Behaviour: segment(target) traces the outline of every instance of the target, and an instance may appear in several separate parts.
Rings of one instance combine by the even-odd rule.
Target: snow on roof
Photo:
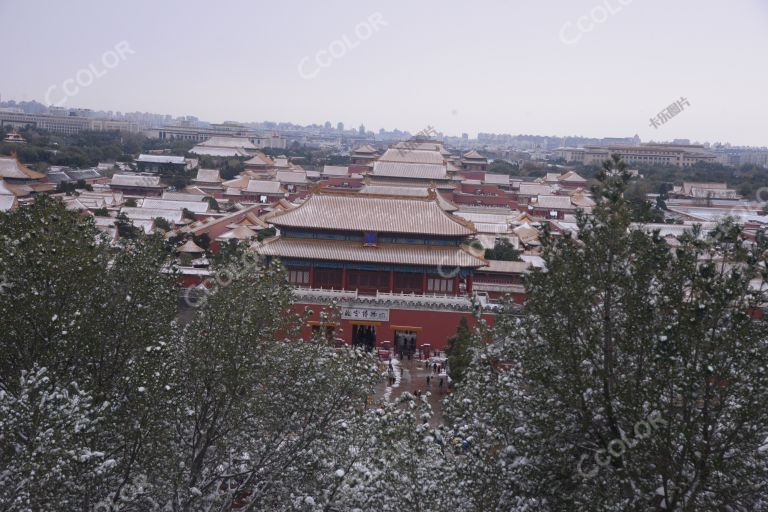
[[[219,174],[219,170],[215,169],[207,169],[199,168],[195,181],[203,182],[208,183],[218,183],[222,181],[222,180]]]
[[[189,239],[181,246],[176,248],[176,251],[182,253],[202,253],[206,251],[203,248],[194,243],[193,239]]]
[[[13,210],[17,205],[17,200],[15,195],[10,195],[4,194],[0,196],[0,211],[7,212]]]
[[[186,165],[186,161],[183,156],[161,155],[144,154],[140,154],[136,162],[156,163],[167,164],[182,164]]]
[[[282,192],[281,187],[281,182],[276,181],[250,180],[245,190],[249,192],[265,194],[278,194]]]
[[[510,179],[509,175],[486,173],[483,182],[487,184],[510,185]]]
[[[186,209],[194,213],[207,213],[211,207],[207,201],[186,201],[168,200],[153,198],[144,198],[142,203],[141,208],[171,210],[181,210]]]
[[[168,201],[203,201],[206,196],[201,194],[195,194],[179,192],[171,192],[165,191],[162,196],[162,199]]]
[[[151,220],[155,218],[162,218],[172,224],[181,224],[182,218],[182,211],[179,209],[167,210],[169,209],[156,209],[132,207],[123,207],[121,210],[130,220]]]
[[[10,157],[0,157],[0,177],[4,178],[23,179],[41,179],[45,177],[44,174],[33,171],[22,164],[15,158]]]
[[[156,176],[126,175],[122,174],[114,174],[110,184],[113,186],[147,187],[153,187],[151,188],[162,187],[160,181],[160,177]]]
[[[346,176],[349,174],[349,170],[347,166],[338,166],[324,165],[323,169],[321,174],[325,176]]]

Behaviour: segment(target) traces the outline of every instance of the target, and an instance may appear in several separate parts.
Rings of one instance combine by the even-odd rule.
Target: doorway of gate
[[[376,325],[372,324],[352,324],[352,345],[364,347],[366,351],[372,351],[376,343]]]
[[[416,351],[417,341],[417,330],[405,327],[407,328],[393,328],[395,335],[395,351],[401,358],[404,357],[412,358]]]

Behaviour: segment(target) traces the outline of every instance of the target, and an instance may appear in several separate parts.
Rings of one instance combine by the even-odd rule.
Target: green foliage
[[[195,214],[189,210],[183,207],[182,212],[182,218],[187,219],[194,221],[196,221],[197,220]]]
[[[487,260],[510,261],[521,261],[520,253],[511,243],[507,238],[501,238],[496,241],[494,248],[486,250],[484,256]]]
[[[648,190],[657,190],[661,192],[671,190],[673,184],[678,184],[684,181],[705,182],[726,182],[731,188],[735,188],[746,197],[753,198],[758,189],[768,186],[768,175],[764,168],[751,164],[746,164],[739,167],[731,167],[715,163],[696,162],[689,167],[665,166],[632,165],[632,169],[637,169],[642,176],[641,181],[647,185]],[[577,169],[578,173],[587,178],[593,178],[600,170],[600,166],[584,166]],[[665,186],[665,191],[659,188]]]
[[[205,196],[203,200],[209,203],[209,207],[214,210],[219,211],[219,205],[215,197],[211,196]]]
[[[100,207],[102,208],[95,209],[93,212],[95,216],[104,217],[109,217],[109,212],[107,208],[105,207]]]
[[[67,210],[60,202],[42,197],[32,204],[11,214],[0,213],[0,273],[3,277],[0,304],[0,442],[4,470],[0,475],[0,501],[4,510],[85,510],[108,485],[113,490],[143,457],[137,450],[155,450],[160,417],[154,413],[155,399],[161,400],[165,375],[157,370],[162,351],[146,351],[148,341],[167,343],[176,310],[176,290],[172,276],[159,272],[166,260],[159,240],[148,238],[135,241],[116,253],[93,224],[92,219]]]
[[[144,139],[142,134],[130,134],[117,131],[85,131],[65,136],[57,136],[30,128],[26,128],[19,133],[28,141],[24,145],[0,143],[0,154],[9,154],[14,151],[23,163],[28,164],[45,163],[51,165],[61,165],[79,168],[94,166],[100,161],[115,160],[127,154],[138,154],[137,150]]]
[[[754,510],[764,508],[767,454],[758,450],[765,442],[768,412],[762,405],[768,398],[768,351],[764,325],[748,314],[766,301],[765,292],[749,286],[753,279],[765,279],[766,240],[760,235],[754,244],[745,244],[739,227],[727,221],[712,233],[692,232],[673,253],[660,236],[629,229],[633,213],[625,195],[630,180],[618,158],[605,163],[594,191],[597,204],[591,217],[578,215],[579,238],[564,237],[543,240],[547,273],[534,273],[528,281],[529,296],[524,319],[501,319],[494,343],[475,357],[465,383],[446,411],[455,428],[475,438],[478,447],[460,465],[485,491],[474,495],[475,509],[525,507],[537,510]],[[651,418],[660,420],[641,428],[641,437],[636,427]]]
[[[258,231],[257,234],[257,240],[259,241],[263,241],[264,239],[272,237],[276,235],[276,228],[272,227],[270,227]]]
[[[493,173],[512,175],[516,175],[519,170],[518,165],[502,160],[495,160],[489,164],[488,168],[488,172]]]
[[[128,240],[134,240],[139,238],[142,232],[141,228],[135,227],[125,213],[121,212],[117,215],[115,223],[119,237]]]
[[[158,229],[162,230],[166,232],[171,230],[173,228],[170,224],[165,218],[161,217],[157,217],[153,219],[154,226],[157,230]]]
[[[462,317],[455,335],[449,338],[445,351],[448,357],[448,366],[452,380],[459,384],[464,380],[466,370],[470,363],[472,358],[471,348],[472,344],[472,332],[469,327],[466,317]]]

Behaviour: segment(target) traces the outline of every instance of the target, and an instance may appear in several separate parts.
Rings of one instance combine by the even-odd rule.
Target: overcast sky
[[[288,121],[305,124],[343,121],[346,126],[408,130],[414,133],[430,125],[449,135],[481,132],[600,136],[640,136],[644,141],[683,138],[704,142],[726,141],[744,145],[768,145],[768,0],[652,0],[346,1],[77,1],[0,0],[2,67],[0,82],[1,99],[32,100],[95,109],[193,115],[208,121]],[[684,97],[684,110],[655,129],[650,118]]]

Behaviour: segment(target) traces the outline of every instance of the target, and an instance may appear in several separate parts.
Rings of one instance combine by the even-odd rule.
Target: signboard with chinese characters
[[[384,322],[389,321],[389,309],[367,308],[353,307],[343,306],[341,312],[342,319],[349,320],[383,321]]]

